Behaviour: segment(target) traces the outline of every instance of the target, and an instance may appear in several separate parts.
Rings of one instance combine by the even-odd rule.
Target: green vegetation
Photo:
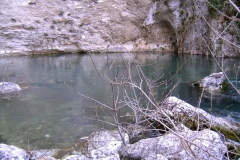
[[[184,12],[182,9],[180,12],[180,16],[181,16],[185,13]]]
[[[12,22],[16,22],[16,19],[12,18],[11,19]]]
[[[49,36],[49,34],[48,33],[44,33],[44,36]]]
[[[57,23],[54,19],[52,22],[53,24],[57,24]]]
[[[78,25],[80,26],[78,27],[82,27],[84,24],[85,23],[82,23]]]
[[[214,7],[221,11],[223,11],[224,5],[225,0],[209,0],[208,3],[208,7],[210,11],[214,11],[215,10]]]
[[[29,5],[36,5],[36,2],[29,2]]]
[[[58,15],[61,16],[63,16],[64,12],[62,11],[60,11]]]

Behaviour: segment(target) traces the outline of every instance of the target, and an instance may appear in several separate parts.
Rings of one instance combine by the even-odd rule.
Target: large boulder
[[[123,146],[123,142],[121,137],[118,131],[111,131],[103,130],[105,131],[100,131],[94,132],[90,135],[87,137],[80,138],[78,144],[76,144],[75,149],[76,150],[71,153],[73,154],[82,156],[83,154],[86,160],[86,158],[92,159],[96,159],[101,160],[101,159],[108,160],[119,160],[120,158],[119,154],[118,153],[119,149]],[[123,132],[123,138],[125,142],[125,143],[129,143],[129,138],[127,134]]]
[[[225,77],[223,73],[221,72],[217,73],[213,73],[203,79],[199,81],[194,84],[196,86],[200,86],[198,87],[204,88],[204,90],[208,92],[213,94],[217,94],[221,92],[221,90],[225,87],[223,86],[226,78]]]
[[[19,85],[15,83],[11,82],[0,82],[0,92],[1,94],[10,93],[18,91],[22,90],[21,89]]]
[[[28,160],[30,157],[30,155],[24,151],[24,150],[17,147],[11,145],[1,144],[0,145],[0,159],[3,160],[14,160],[12,159],[19,160]]]
[[[121,155],[126,158],[133,159],[157,159],[161,160],[168,159],[173,159],[190,160],[195,159],[208,160],[223,159],[224,155],[227,150],[226,145],[222,142],[221,138],[218,133],[207,129],[200,131],[192,131],[183,125],[179,125],[177,131],[155,138],[143,139],[133,144],[129,144],[123,147],[121,151]]]
[[[197,108],[175,97],[168,97],[164,102],[162,106],[162,111],[167,114],[169,118],[175,122],[173,123],[182,123],[186,125],[188,127],[193,129],[210,128],[221,133],[227,137],[227,138],[235,141],[239,141],[240,133],[240,125],[236,123],[232,122],[220,117],[216,117],[199,108]],[[159,119],[159,122],[162,117],[162,112],[158,111],[154,113],[153,113],[152,117],[156,117],[156,120]]]

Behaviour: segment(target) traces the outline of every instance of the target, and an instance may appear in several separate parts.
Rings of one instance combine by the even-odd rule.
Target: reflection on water
[[[106,127],[106,126],[98,122],[83,118],[83,115],[91,118],[95,118],[97,109],[99,117],[104,120],[113,121],[110,115],[111,111],[104,109],[99,109],[97,104],[81,97],[68,87],[66,84],[71,84],[79,92],[89,95],[106,104],[110,103],[111,89],[109,85],[99,77],[96,71],[96,67],[100,73],[106,73],[106,67],[114,62],[112,67],[117,70],[119,65],[121,73],[124,69],[123,59],[128,60],[129,54],[112,54],[108,55],[102,54],[96,54],[92,56],[96,66],[95,68],[89,55],[75,55],[48,56],[28,57],[2,57],[0,60],[0,81],[10,81],[18,83],[23,87],[23,90],[17,98],[10,100],[4,99],[0,100],[0,135],[1,139],[10,144],[20,146],[19,142],[24,140],[24,143],[36,144],[40,148],[46,148],[49,144],[53,147],[66,147],[74,143],[76,138],[88,135],[93,131]],[[143,70],[150,79],[154,79],[161,76],[160,80],[165,80],[174,75],[177,70],[181,68],[172,81],[173,84],[180,80],[180,83],[172,94],[196,106],[201,90],[191,87],[191,82],[199,80],[213,72],[220,72],[213,59],[209,57],[183,55],[155,53],[154,54],[146,53],[142,53],[138,55],[137,59]],[[202,108],[216,115],[224,116],[232,120],[240,122],[240,108],[239,97],[233,89],[229,88],[228,92],[218,99],[211,101],[207,98],[202,98],[201,108]],[[227,74],[231,80],[235,81],[240,78],[236,76],[237,67],[240,66],[240,61],[236,59],[225,59],[223,63]],[[133,77],[137,77],[137,73],[135,69],[132,72]],[[187,57],[190,57],[183,67],[182,65]],[[158,91],[161,96],[162,89]]]

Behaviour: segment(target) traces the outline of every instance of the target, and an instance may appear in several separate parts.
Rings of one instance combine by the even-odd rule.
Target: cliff
[[[178,51],[179,53],[202,54],[209,54],[209,50],[206,44],[207,43],[217,56],[221,55],[234,57],[239,53],[239,49],[222,41],[219,37],[215,35],[203,17],[207,18],[207,20],[220,34],[226,25],[219,25],[219,18],[216,19],[209,17],[209,10],[207,6],[207,1],[203,0],[196,1],[172,0],[163,0],[159,1],[147,0],[53,0],[31,0],[33,1],[20,0],[16,1],[12,0],[0,0],[0,54],[10,55],[11,54],[33,54],[38,53],[45,54],[49,53],[68,52],[123,52],[127,50],[132,51]],[[234,42],[239,43],[239,35],[234,35],[224,32],[223,36]],[[236,28],[232,27],[233,28],[231,32],[235,32]]]

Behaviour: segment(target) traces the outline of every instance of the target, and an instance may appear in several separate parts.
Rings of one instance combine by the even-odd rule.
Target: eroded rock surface
[[[80,138],[78,143],[75,147],[75,152],[74,150],[72,154],[79,155],[83,155],[88,158],[93,159],[105,160],[109,159],[114,160],[119,160],[120,158],[118,152],[123,145],[123,142],[120,135],[117,131],[109,131],[105,130],[107,131],[101,131],[95,132],[90,135],[87,137]],[[130,143],[129,142],[129,138],[127,134],[123,132],[123,137],[126,144]]]
[[[184,53],[199,54],[209,54],[209,50],[204,40],[206,40],[210,46],[213,46],[213,51],[216,51],[216,56],[238,56],[239,50],[233,47],[218,37],[208,26],[204,18],[211,17],[208,20],[221,36],[237,44],[239,37],[238,29],[234,23],[229,27],[228,23],[224,22],[222,16],[215,16],[221,18],[215,18],[210,15],[207,5],[207,1],[203,0],[195,1],[165,0],[161,1],[143,0],[78,0],[47,0],[43,1],[39,0],[30,1],[20,0],[16,1],[12,0],[1,0],[0,4],[1,8],[0,15],[0,54],[11,54],[18,53],[23,54],[71,52],[85,52],[89,51],[96,52],[113,52],[138,51],[176,51]],[[225,31],[221,33],[227,26],[231,32]]]
[[[204,90],[213,94],[216,94],[221,92],[222,90],[225,79],[226,79],[223,73],[221,72],[217,73],[213,73],[196,83],[197,85],[198,83],[199,87],[204,88]]]
[[[143,139],[133,144],[129,144],[121,149],[121,154],[125,157],[136,159],[149,159],[153,158],[164,159],[175,159],[188,160],[197,159],[208,160],[223,159],[224,155],[227,150],[227,148],[222,141],[218,133],[212,131],[207,129],[199,132],[195,131],[192,131],[185,127],[184,125],[178,126],[179,130],[175,133],[170,133],[160,137],[147,139]]]
[[[0,82],[0,93],[2,94],[14,92],[19,91],[21,90],[20,86],[18,84],[11,82]]]
[[[182,123],[184,124],[190,128],[197,129],[199,126],[200,130],[202,128],[210,128],[219,132],[226,136],[228,138],[237,141],[239,141],[238,137],[240,136],[240,125],[236,123],[230,122],[225,119],[220,117],[216,117],[199,108],[197,108],[175,97],[170,97],[165,100],[165,101],[163,105],[163,111],[176,123]],[[160,112],[159,115],[156,111],[153,116],[157,119],[162,117]]]
[[[9,145],[4,144],[0,144],[0,159],[3,160],[17,159],[18,160],[28,160],[30,157],[30,155],[26,153],[26,151],[17,147]]]

